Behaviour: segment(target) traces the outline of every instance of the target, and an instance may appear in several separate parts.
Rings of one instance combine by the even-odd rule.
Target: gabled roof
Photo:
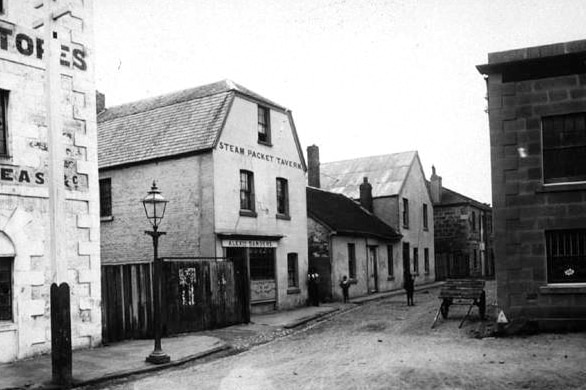
[[[233,100],[236,95],[245,97],[290,114],[287,109],[229,80],[225,80],[215,83],[109,108],[98,114],[98,155],[99,169],[147,161],[172,156],[209,150],[214,146],[223,126]],[[297,135],[293,134],[297,143]]]
[[[387,240],[398,240],[401,236],[390,226],[349,198],[343,195],[312,187],[307,187],[307,206],[308,216],[316,220],[338,234],[369,237],[375,237]]]
[[[455,205],[468,204],[487,211],[491,210],[490,206],[484,203],[482,203],[445,187],[442,187],[441,193],[441,197],[440,202],[434,203],[434,207],[451,206]]]
[[[333,192],[343,194],[350,198],[359,199],[359,186],[363,181],[363,177],[368,177],[368,181],[372,186],[372,197],[391,196],[398,195],[413,164],[418,155],[416,151],[405,152],[340,161],[320,164],[320,181],[323,188]]]

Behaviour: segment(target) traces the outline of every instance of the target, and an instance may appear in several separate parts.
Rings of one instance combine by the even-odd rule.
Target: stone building
[[[430,191],[433,203],[435,246],[436,280],[444,280],[448,278],[477,277],[494,277],[494,256],[492,242],[492,210],[490,206],[463,195],[447,188],[443,187],[441,176],[437,175],[434,167],[432,167],[432,174],[429,181]]]
[[[510,319],[526,319],[534,321],[543,327],[565,327],[585,324],[586,314],[586,62],[586,40],[492,53],[488,54],[488,63],[477,67],[487,83],[491,154],[497,291],[499,305]]]
[[[152,242],[143,234],[148,225],[140,202],[154,180],[169,203],[161,229],[168,233],[160,240],[159,252],[161,257],[220,257],[232,259],[244,267],[250,282],[250,302],[252,312],[290,308],[305,304],[307,293],[305,280],[307,273],[307,228],[305,178],[306,167],[291,112],[287,109],[229,80],[105,109],[99,115],[99,160],[101,199],[102,258],[104,264],[125,264],[150,262],[152,258]]]
[[[324,300],[342,300],[342,291],[339,284],[344,275],[348,277],[352,285],[349,291],[350,297],[365,295],[370,293],[390,290],[402,287],[396,283],[395,272],[401,268],[395,251],[400,238],[394,229],[372,214],[372,210],[367,210],[370,187],[367,182],[361,185],[367,187],[362,191],[363,197],[361,202],[364,206],[343,195],[316,188],[308,187],[307,194],[309,265],[320,275],[320,297]]]
[[[44,28],[33,29],[34,22],[45,18],[46,10],[33,0],[1,0],[0,10],[0,363],[48,352],[51,348],[50,285],[57,281],[57,265],[65,271],[60,274],[71,288],[70,300],[72,343],[74,348],[94,346],[101,342],[98,176],[95,104],[93,34],[93,1],[71,2],[71,14],[60,17],[54,30],[60,42],[60,65],[54,75],[60,88],[56,93],[60,97],[52,101],[57,113],[65,161],[56,163],[64,168],[64,181],[56,179],[54,183],[64,195],[60,224],[64,229],[56,232],[56,239],[51,239],[49,185],[49,148],[48,119],[46,77],[46,58],[50,45],[44,41]],[[64,243],[61,257],[51,256],[54,241]]]
[[[372,213],[391,227],[403,238],[393,246],[394,261],[399,265],[395,271],[394,287],[402,287],[403,275],[406,270],[417,276],[414,282],[418,285],[435,281],[433,205],[419,157],[416,151],[369,157],[319,164],[319,149],[315,145],[308,148],[308,170],[309,186],[323,189],[344,195],[351,199],[360,200],[360,186],[366,176],[372,188]]]

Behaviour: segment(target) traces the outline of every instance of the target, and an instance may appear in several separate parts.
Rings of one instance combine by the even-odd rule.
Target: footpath
[[[172,358],[170,363],[155,365],[145,362],[145,358],[152,352],[154,344],[153,340],[130,340],[111,344],[98,348],[73,351],[73,387],[79,387],[140,374],[166,369],[204,358],[210,359],[244,351],[252,347],[292,333],[311,321],[322,321],[332,316],[352,309],[363,303],[392,296],[404,294],[403,290],[390,291],[351,299],[347,304],[336,302],[284,311],[252,316],[250,324],[241,324],[223,328],[162,338],[162,348]],[[51,389],[58,388],[50,384],[52,373],[51,354],[6,364],[0,364],[0,389]],[[442,283],[435,283],[430,285],[416,287],[416,291],[438,287]]]

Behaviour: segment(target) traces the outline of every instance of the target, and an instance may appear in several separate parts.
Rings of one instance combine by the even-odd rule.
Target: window
[[[270,112],[268,108],[260,106],[258,106],[258,142],[263,143],[270,144],[271,139],[270,134]]]
[[[299,287],[298,280],[298,257],[297,253],[288,253],[287,258],[288,285],[289,288],[295,287]]]
[[[254,194],[254,184],[253,173],[245,170],[240,170],[240,207],[241,211],[246,211],[254,213],[255,209]]]
[[[408,199],[404,198],[403,199],[403,226],[404,228],[408,228],[409,226],[409,204]]]
[[[0,0],[0,14],[4,14],[5,12],[5,5],[4,7],[5,0]]]
[[[13,319],[12,314],[12,263],[13,259],[10,257],[0,257],[0,321],[10,321]]]
[[[429,255],[429,248],[424,248],[424,271],[427,276],[430,272]]]
[[[548,274],[546,279],[550,283],[582,283],[586,282],[586,229],[578,229],[574,230],[565,230],[545,231]]]
[[[274,248],[255,248],[249,248],[250,268],[250,276],[251,280],[275,280]]]
[[[355,244],[349,242],[348,247],[348,266],[349,278],[356,278],[356,259]]]
[[[8,91],[2,90],[0,88],[0,156],[8,157],[8,127],[7,123],[8,97]],[[0,0],[0,14],[2,10],[2,5]]]
[[[427,204],[424,203],[422,213],[423,211],[423,227],[426,231],[428,228],[428,208]]]
[[[413,248],[413,264],[414,272],[415,274],[419,274],[419,270],[418,255],[418,248]]]
[[[473,210],[472,212],[471,217],[471,225],[473,233],[475,230],[476,232],[476,214]]]
[[[586,113],[575,113],[571,114],[561,115],[542,118],[543,160],[543,175],[544,183],[554,183],[584,181],[586,180]]]
[[[388,277],[394,277],[394,265],[393,250],[393,246],[391,245],[387,245],[387,263],[388,273]]]
[[[100,206],[100,218],[107,218],[112,216],[112,209],[111,186],[111,178],[105,178],[99,180]]]
[[[289,210],[288,187],[288,181],[283,178],[277,178],[276,181],[277,210],[277,213],[284,216],[289,216]]]

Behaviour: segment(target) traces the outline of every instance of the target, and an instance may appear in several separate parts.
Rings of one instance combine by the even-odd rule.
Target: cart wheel
[[[448,316],[450,303],[449,300],[445,299],[444,299],[440,307],[440,312],[443,318],[446,319],[447,319]]]
[[[481,295],[479,305],[478,303],[479,309],[479,313],[481,320],[484,320],[485,319],[486,307],[486,295],[484,291],[483,291]]]

